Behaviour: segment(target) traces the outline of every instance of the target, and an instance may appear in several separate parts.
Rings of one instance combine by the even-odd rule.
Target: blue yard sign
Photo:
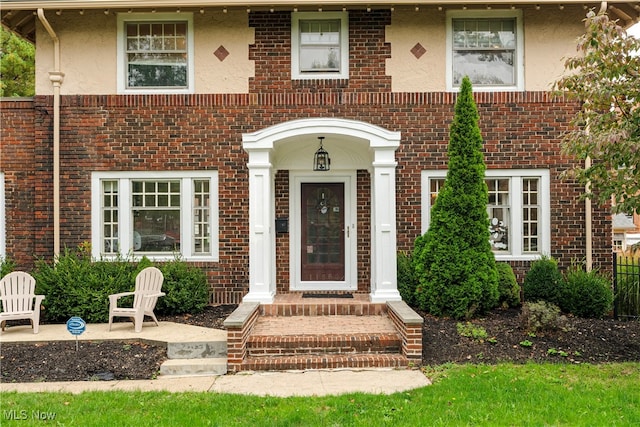
[[[67,329],[70,333],[76,337],[76,351],[78,351],[78,336],[84,332],[86,328],[86,322],[81,318],[77,316],[73,316],[66,322]]]
[[[71,334],[76,336],[81,334],[85,331],[86,327],[86,323],[81,317],[74,316],[69,319],[66,324],[68,330]]]

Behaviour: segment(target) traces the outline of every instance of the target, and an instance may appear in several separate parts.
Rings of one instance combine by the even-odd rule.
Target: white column
[[[274,225],[272,200],[274,191],[274,184],[269,150],[250,150],[248,166],[249,174],[249,293],[243,297],[243,301],[258,302],[268,304],[272,304],[276,292],[274,263],[274,240],[273,229]]]
[[[381,302],[402,300],[397,288],[396,209],[395,170],[397,164],[395,160],[395,147],[386,147],[382,148],[374,146],[374,156],[372,182],[372,241],[371,292],[370,297],[372,302]]]

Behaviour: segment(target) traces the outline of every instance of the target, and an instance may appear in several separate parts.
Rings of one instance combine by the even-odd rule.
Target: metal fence
[[[614,254],[613,260],[614,262],[614,272],[613,283],[615,299],[614,302],[614,317],[617,319],[640,319],[640,257],[621,254]]]

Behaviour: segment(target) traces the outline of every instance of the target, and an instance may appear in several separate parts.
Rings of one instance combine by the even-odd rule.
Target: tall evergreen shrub
[[[447,177],[431,211],[431,222],[428,232],[417,239],[412,257],[415,271],[419,282],[416,291],[416,300],[419,307],[435,315],[445,315],[457,318],[469,318],[494,308],[498,301],[498,276],[494,258],[489,241],[489,221],[487,212],[488,192],[485,180],[485,167],[482,151],[483,142],[478,123],[479,117],[473,96],[470,80],[464,77],[455,108],[455,115],[450,130],[450,139],[448,149],[449,163]]]

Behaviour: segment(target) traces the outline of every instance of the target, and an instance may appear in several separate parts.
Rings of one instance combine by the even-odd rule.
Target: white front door
[[[291,290],[346,291],[357,289],[356,209],[355,200],[355,176],[293,176],[292,182],[290,211],[292,215],[294,232],[290,234]]]

